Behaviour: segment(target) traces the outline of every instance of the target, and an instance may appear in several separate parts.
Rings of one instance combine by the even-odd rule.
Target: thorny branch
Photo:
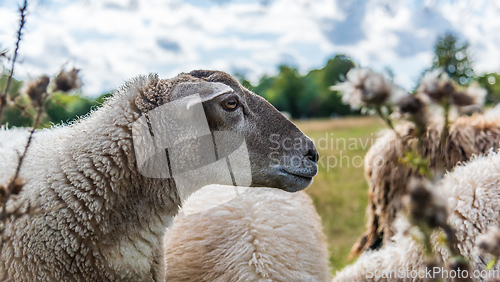
[[[8,95],[9,91],[12,81],[14,73],[15,66],[18,54],[19,47],[22,37],[22,31],[25,25],[26,21],[26,13],[28,5],[28,1],[24,0],[23,5],[19,9],[20,17],[19,28],[17,32],[17,38],[11,65],[10,73],[8,77],[5,89],[3,93],[0,93],[0,125],[3,117],[3,111],[9,99]]]
[[[22,110],[22,114],[29,114],[28,109],[33,108],[36,112],[32,126],[22,153],[20,153],[14,175],[6,186],[0,185],[0,251],[0,253],[4,245],[3,233],[9,222],[15,220],[24,215],[31,214],[35,214],[39,212],[47,212],[47,210],[41,211],[34,210],[38,207],[32,207],[29,201],[25,206],[23,202],[19,203],[15,206],[7,207],[8,201],[12,199],[12,196],[19,194],[26,183],[21,179],[20,174],[22,166],[33,140],[36,129],[43,123],[42,118],[45,112],[48,99],[51,93],[58,91],[63,92],[68,92],[77,89],[81,87],[81,81],[78,75],[79,69],[74,69],[67,71],[63,70],[56,76],[52,79],[45,75],[27,84],[26,93],[31,103],[27,105],[20,105],[19,92],[9,98],[9,91],[13,79],[14,71],[20,43],[22,39],[22,31],[26,22],[27,0],[24,0],[23,6],[19,8],[20,17],[19,28],[17,32],[17,39],[10,71],[4,93],[0,92],[0,125],[3,112],[8,102],[12,101],[13,106]]]
[[[36,118],[34,122],[27,141],[22,154],[19,157],[18,164],[14,176],[11,181],[8,185],[3,199],[2,207],[2,211],[0,215],[0,219],[2,223],[2,228],[1,226],[0,232],[2,235],[7,223],[7,219],[13,214],[7,213],[7,203],[10,199],[11,195],[21,192],[15,190],[20,190],[22,188],[17,188],[19,184],[20,186],[25,185],[18,182],[20,170],[27,153],[29,147],[30,147],[35,131],[39,124],[42,114],[43,116],[44,109],[42,104],[38,109]],[[4,243],[3,236],[0,244],[0,252],[2,251]],[[47,98],[48,94],[46,94],[43,101]],[[29,213],[29,209],[27,212]]]

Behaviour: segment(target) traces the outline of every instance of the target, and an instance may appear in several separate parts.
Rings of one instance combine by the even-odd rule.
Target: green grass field
[[[383,124],[377,117],[356,117],[349,118],[326,120],[294,121],[297,126],[306,134],[314,140],[320,154],[319,172],[311,186],[305,190],[312,198],[319,214],[322,219],[325,232],[329,246],[330,260],[333,274],[349,263],[347,258],[351,247],[364,230],[366,221],[365,212],[368,200],[367,189],[367,184],[364,177],[364,157],[371,144],[375,141],[378,131],[383,128]]]

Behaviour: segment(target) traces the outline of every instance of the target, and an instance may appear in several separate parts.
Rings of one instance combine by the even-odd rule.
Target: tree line
[[[331,89],[332,85],[344,81],[348,71],[357,65],[348,55],[338,54],[328,60],[323,68],[312,70],[302,76],[297,69],[291,66],[283,65],[279,66],[278,74],[274,76],[264,75],[257,84],[253,85],[241,75],[234,74],[244,86],[265,98],[279,110],[290,114],[292,118],[318,118],[335,117],[360,114],[359,110],[354,110],[342,103],[340,93]],[[437,38],[434,48],[434,60],[430,62],[428,70],[440,68],[447,72],[451,79],[464,86],[476,81],[488,91],[486,103],[495,104],[500,103],[500,73],[489,73],[476,75],[473,69],[473,62],[468,53],[469,44],[465,41],[461,41],[454,33],[447,33]],[[96,98],[85,97],[79,93],[68,94],[60,92],[51,96],[48,102],[47,111],[43,118],[41,126],[48,126],[52,124],[69,123],[86,114],[94,107],[98,107],[110,93],[106,93]],[[33,122],[29,114],[23,113],[21,109],[13,106],[7,106],[3,114],[3,124],[7,123],[9,127],[16,126],[30,126]],[[23,81],[13,80],[10,92],[17,93],[22,86]],[[9,75],[5,74],[0,79],[0,87],[4,87]],[[392,76],[392,72],[388,70],[388,77]]]
[[[336,55],[328,60],[323,68],[311,71],[304,75],[300,75],[297,69],[289,66],[283,65],[279,67],[279,73],[275,76],[263,76],[258,84],[254,86],[240,76],[240,81],[248,88],[267,99],[279,110],[288,112],[294,118],[321,118],[361,114],[341,102],[341,95],[336,91],[332,90],[331,86],[344,80],[348,71],[356,65],[347,55]],[[427,70],[441,69],[447,73],[449,77],[462,86],[466,86],[476,81],[489,92],[486,99],[487,104],[496,104],[500,102],[500,73],[489,73],[476,75],[473,69],[473,61],[470,57],[468,49],[470,44],[466,41],[462,41],[453,33],[448,32],[438,37],[434,46],[434,57],[428,68],[422,72],[422,76]],[[391,69],[386,69],[387,75],[393,77]]]

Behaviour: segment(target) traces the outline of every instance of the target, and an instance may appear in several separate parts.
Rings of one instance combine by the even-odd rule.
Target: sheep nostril
[[[306,154],[305,157],[306,158],[316,163],[317,163],[319,159],[319,155],[316,149],[309,149]]]

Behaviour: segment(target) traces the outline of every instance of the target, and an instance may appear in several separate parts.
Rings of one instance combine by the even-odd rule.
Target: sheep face
[[[291,192],[302,190],[310,184],[318,169],[317,163],[318,159],[318,154],[313,142],[306,136],[291,122],[263,98],[244,88],[241,84],[226,73],[215,71],[194,71],[189,74],[197,78],[201,78],[208,82],[225,84],[230,87],[232,91],[207,99],[203,104],[210,129],[214,132],[230,132],[234,138],[230,142],[226,142],[227,147],[238,145],[244,140],[248,149],[251,171],[251,186],[275,187]]]
[[[292,192],[302,190],[310,184],[318,169],[317,165],[318,155],[313,142],[264,99],[246,89],[230,76],[222,72],[212,71],[195,71],[188,74],[181,74],[169,89],[164,97],[164,102],[158,102],[156,106],[146,110],[141,117],[134,122],[132,129],[136,159],[140,174],[150,178],[173,178],[182,201],[192,193],[205,185],[216,184],[275,187]]]

